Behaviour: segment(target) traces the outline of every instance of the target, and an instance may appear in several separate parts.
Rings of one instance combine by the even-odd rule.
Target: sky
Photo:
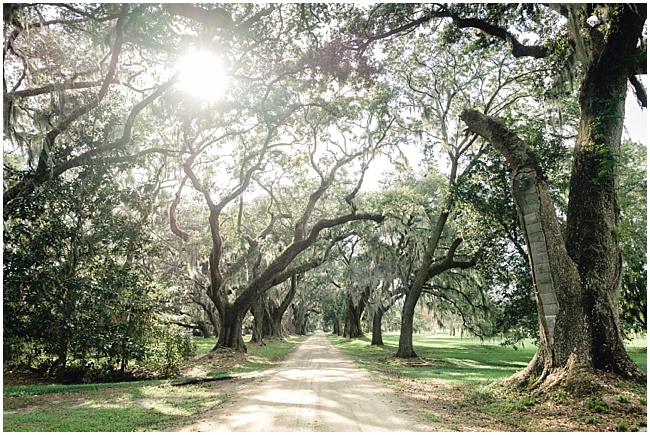
[[[628,91],[628,95],[626,99],[626,108],[625,129],[623,134],[623,138],[628,138],[636,142],[643,143],[647,149],[648,145],[647,129],[648,123],[648,109],[641,109],[632,91]],[[641,83],[643,83],[646,89],[648,89],[648,82],[647,75],[640,76]]]

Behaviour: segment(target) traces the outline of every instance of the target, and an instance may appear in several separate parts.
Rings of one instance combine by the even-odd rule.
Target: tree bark
[[[540,381],[553,369],[570,368],[600,369],[610,371],[631,379],[644,380],[646,375],[630,360],[623,346],[618,321],[618,304],[621,274],[621,257],[616,229],[618,216],[616,156],[619,150],[624,116],[624,98],[636,48],[645,18],[626,5],[612,15],[607,41],[602,52],[596,53],[587,70],[580,92],[581,121],[571,178],[565,244],[543,172],[530,148],[500,121],[471,110],[464,111],[461,115],[469,130],[480,135],[493,144],[506,158],[512,170],[512,192],[526,240],[536,296],[541,340],[538,353],[523,376],[542,374]],[[637,6],[645,11],[646,4]]]
[[[292,307],[293,316],[292,323],[294,329],[294,333],[298,335],[306,335],[307,331],[306,329],[308,310],[307,304],[305,300],[301,299],[298,304],[293,304]]]
[[[401,297],[401,293],[394,293],[389,290],[392,286],[392,282],[383,282],[380,294],[377,295],[374,303],[375,307],[372,323],[372,336],[371,345],[383,346],[382,325],[383,316],[393,305],[398,298]],[[384,305],[383,298],[388,296],[387,305]]]
[[[200,321],[196,324],[197,328],[201,333],[202,338],[209,338],[210,336],[210,331],[208,326],[204,321]]]
[[[267,305],[268,303],[266,295],[262,295],[254,302],[251,308],[251,312],[254,317],[252,334],[250,342],[264,345],[263,338],[266,336],[265,331],[265,326],[269,321],[267,314]]]
[[[383,315],[387,312],[390,307],[385,307],[380,304],[375,311],[373,317],[372,336],[371,345],[383,346],[384,344],[382,334],[382,325]]]
[[[346,301],[344,335],[342,336],[349,338],[359,338],[364,336],[361,324],[361,318],[365,309],[367,300],[369,293],[369,289],[367,289],[362,292],[356,304],[350,292],[348,292]]]
[[[242,328],[243,318],[247,310],[243,311],[233,304],[227,304],[221,318],[221,328],[217,343],[213,349],[216,350],[223,347],[227,347],[237,351],[246,352],[247,349],[242,337]]]
[[[338,336],[342,336],[343,332],[343,330],[341,327],[341,321],[337,314],[335,314],[335,316],[332,322],[332,326],[333,334],[337,335]]]
[[[619,325],[619,304],[622,273],[622,259],[617,230],[619,213],[618,196],[618,168],[617,164],[625,112],[625,99],[629,77],[635,73],[637,46],[647,15],[647,3],[610,8],[610,27],[602,52],[596,52],[583,81],[580,96],[581,119],[570,183],[569,206],[567,214],[567,235],[566,244],[569,255],[575,263],[582,283],[581,301],[589,328],[589,342],[585,344],[591,349],[592,357],[590,365],[596,368],[614,372],[628,378],[645,379],[642,373],[630,359],[624,347]]]
[[[271,313],[270,324],[271,328],[268,335],[279,337],[283,335],[282,324],[282,320],[284,315],[291,304],[296,294],[299,280],[299,275],[295,274],[291,276],[290,289],[280,305],[272,308]]]

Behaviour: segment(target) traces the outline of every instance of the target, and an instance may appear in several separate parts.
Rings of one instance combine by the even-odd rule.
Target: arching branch
[[[180,202],[181,197],[180,195],[183,187],[188,177],[187,175],[181,183],[181,184],[175,195],[175,198],[170,206],[169,211],[170,228],[173,234],[179,237],[184,241],[187,241],[189,238],[189,233],[179,228],[177,224],[176,212],[176,208]]]
[[[449,12],[449,16],[458,28],[474,28],[482,31],[487,34],[498,38],[505,42],[511,50],[513,57],[524,57],[543,58],[549,55],[548,51],[544,46],[530,45],[525,45],[519,42],[512,34],[502,27],[498,27],[476,18],[460,18],[457,14]]]
[[[350,43],[346,48],[364,52],[372,42],[388,38],[394,35],[402,35],[411,32],[418,27],[436,18],[451,18],[454,24],[459,28],[475,28],[489,35],[500,39],[506,43],[510,48],[513,56],[518,57],[524,57],[543,58],[549,55],[549,51],[545,47],[537,45],[525,45],[518,41],[516,37],[504,28],[493,25],[483,20],[475,18],[463,18],[452,11],[445,5],[436,4],[434,9],[398,27],[376,35],[369,36],[364,39],[358,39]]]
[[[23,179],[3,192],[3,205],[6,206],[13,200],[22,195],[30,193],[36,188],[54,177],[57,177],[71,169],[92,163],[96,157],[100,156],[125,145],[131,140],[132,132],[135,121],[140,112],[170,88],[176,81],[179,76],[175,75],[151,94],[138,103],[130,112],[125,122],[122,136],[116,140],[101,146],[96,147],[56,165],[51,168],[51,172],[45,168],[37,172],[33,177]],[[63,123],[55,129],[59,132],[51,137],[49,133],[48,135],[50,143],[64,130],[59,131]],[[69,122],[65,127],[66,128],[76,119],[82,115],[80,115],[73,119],[68,118]]]

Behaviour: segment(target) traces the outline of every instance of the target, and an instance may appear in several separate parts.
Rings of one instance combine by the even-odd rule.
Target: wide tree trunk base
[[[645,374],[636,368],[641,374],[641,381],[634,376],[626,377],[607,371],[599,370],[579,364],[573,354],[564,367],[552,368],[540,358],[534,358],[527,368],[505,379],[501,384],[508,389],[514,387],[521,390],[525,390],[537,396],[545,396],[554,394],[558,391],[563,391],[575,397],[588,397],[595,393],[613,393],[617,384],[628,381],[641,383],[645,384],[646,380]]]
[[[414,358],[418,358],[418,356],[414,351],[413,349],[398,349],[397,354],[396,352],[395,357],[400,358],[407,359]]]

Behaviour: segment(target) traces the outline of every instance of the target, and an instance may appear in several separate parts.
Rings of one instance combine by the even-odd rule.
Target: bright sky
[[[641,110],[635,96],[631,90],[630,90],[626,99],[626,110],[625,129],[623,134],[623,138],[630,138],[631,140],[645,144],[647,149],[648,145],[647,129],[648,121],[648,109]],[[644,85],[647,91],[648,85],[647,75],[640,76],[640,80]]]

